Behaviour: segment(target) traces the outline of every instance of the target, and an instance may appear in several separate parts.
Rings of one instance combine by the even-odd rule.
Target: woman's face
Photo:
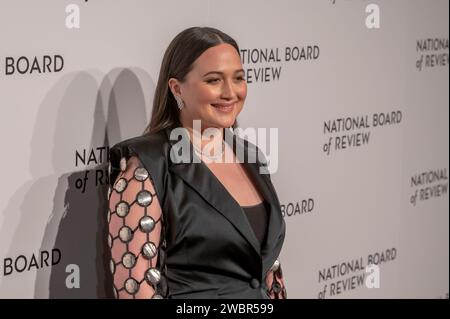
[[[233,46],[228,44],[221,44],[208,49],[201,54],[194,63],[192,69],[187,75],[185,81],[181,83],[177,81],[172,82],[172,92],[176,91],[183,101],[185,106],[180,113],[180,120],[183,126],[192,128],[193,120],[201,120],[202,130],[209,127],[225,128],[230,127],[234,124],[236,118],[241,111],[247,94],[247,87],[239,54]]]

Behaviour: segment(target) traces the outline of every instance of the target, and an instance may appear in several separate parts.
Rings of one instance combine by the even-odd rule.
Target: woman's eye
[[[222,79],[217,78],[215,79],[211,79],[205,81],[208,83],[216,83],[220,81]],[[238,82],[245,81],[244,77],[240,76],[242,77],[239,77],[235,78]]]

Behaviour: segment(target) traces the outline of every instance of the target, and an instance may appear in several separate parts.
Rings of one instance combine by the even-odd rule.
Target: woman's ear
[[[169,88],[173,95],[181,96],[181,86],[179,81],[175,78],[170,78],[168,82],[168,84]]]

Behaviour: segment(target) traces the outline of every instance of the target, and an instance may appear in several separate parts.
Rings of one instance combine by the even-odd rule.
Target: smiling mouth
[[[220,112],[225,113],[229,113],[233,111],[234,107],[236,104],[236,102],[229,104],[211,104],[214,108]]]
[[[221,110],[229,110],[233,109],[233,108],[237,102],[232,102],[234,103],[230,103],[214,104],[210,104],[215,108]]]

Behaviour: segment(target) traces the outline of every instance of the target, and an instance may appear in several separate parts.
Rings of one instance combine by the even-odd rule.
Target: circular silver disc
[[[133,233],[130,227],[126,226],[122,226],[119,231],[119,237],[122,242],[126,243],[130,241],[133,237]]]
[[[116,211],[117,215],[121,217],[125,217],[128,214],[129,210],[129,204],[123,200],[116,205]]]
[[[146,271],[145,276],[145,278],[150,284],[155,285],[160,281],[160,275],[161,277],[159,270],[158,270],[155,268],[150,268]]]
[[[113,293],[116,300],[118,297],[117,289],[114,287],[113,289]]]
[[[108,237],[108,244],[109,248],[112,248],[113,242],[113,238],[111,234],[109,234]]]
[[[115,263],[111,258],[110,263],[110,270],[113,275],[115,272]]]
[[[137,202],[140,206],[145,207],[151,204],[152,200],[152,195],[149,191],[143,190],[138,193],[136,198]]]
[[[155,294],[152,298],[153,299],[162,299],[164,298],[160,295],[159,294]]]
[[[123,178],[121,178],[116,182],[115,189],[117,192],[122,193],[124,191],[127,186],[127,180]]]
[[[155,220],[151,217],[149,216],[145,216],[140,219],[139,224],[140,230],[145,233],[150,233],[155,227]]]
[[[274,284],[273,282],[272,289],[275,294],[278,294],[282,289],[281,285],[277,282],[275,282]]]
[[[142,253],[144,257],[148,259],[152,258],[156,255],[157,249],[154,243],[152,242],[146,242],[142,247]]]
[[[277,258],[274,263],[270,269],[270,271],[277,271],[280,265],[280,263]]]
[[[127,159],[124,157],[122,157],[120,161],[120,168],[123,173],[126,169],[127,165]]]
[[[108,187],[108,194],[107,192],[108,200],[111,196],[111,187]]]
[[[134,267],[136,262],[136,258],[135,255],[129,252],[128,252],[124,254],[122,258],[122,263],[125,268],[129,269]]]
[[[128,278],[125,282],[125,290],[130,294],[135,294],[138,290],[139,285],[137,281],[133,278]]]
[[[139,167],[135,169],[134,176],[136,180],[140,181],[144,181],[148,178],[149,174],[147,170],[146,169],[142,167]]]

